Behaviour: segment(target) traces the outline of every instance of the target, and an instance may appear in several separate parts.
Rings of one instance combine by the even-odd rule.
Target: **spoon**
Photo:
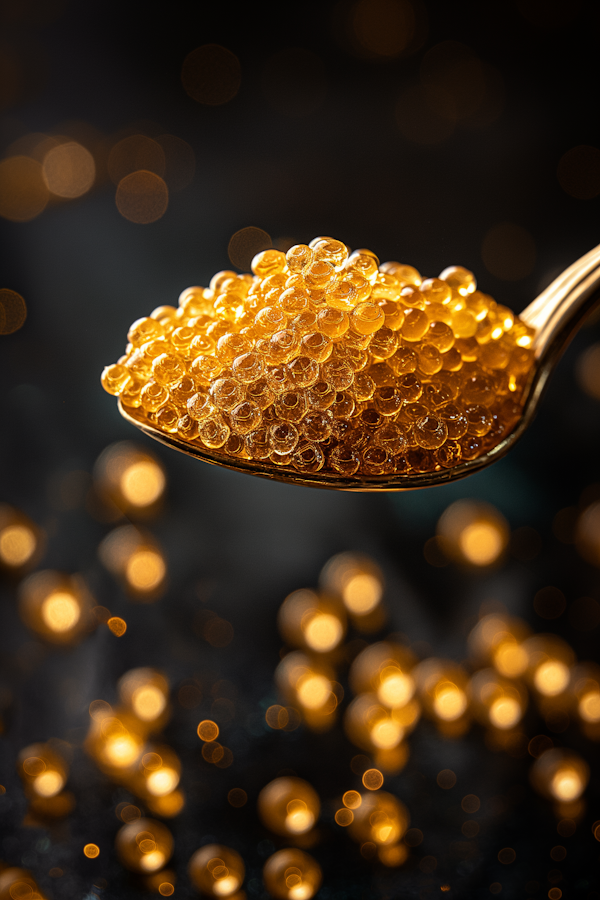
[[[394,491],[411,490],[449,483],[479,471],[504,456],[521,437],[534,418],[549,377],[563,351],[586,317],[595,307],[600,299],[600,245],[583,256],[564,271],[520,314],[520,319],[536,331],[532,345],[534,360],[529,382],[525,390],[521,417],[512,431],[498,444],[479,457],[441,471],[402,475],[366,476],[362,475],[346,476],[328,473],[302,473],[282,468],[267,462],[227,457],[217,451],[191,445],[177,436],[162,432],[147,422],[141,422],[129,414],[119,399],[119,411],[124,418],[152,438],[168,446],[208,463],[267,478],[307,486],[341,490],[364,491]]]

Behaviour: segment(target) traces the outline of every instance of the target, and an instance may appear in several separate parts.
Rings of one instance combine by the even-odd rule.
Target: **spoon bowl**
[[[600,245],[582,257],[563,272],[520,314],[520,319],[535,331],[532,346],[534,361],[523,394],[521,414],[515,426],[500,442],[478,457],[458,464],[451,468],[428,472],[406,474],[346,476],[329,472],[301,472],[275,465],[268,460],[253,460],[238,458],[185,441],[176,435],[161,431],[146,420],[136,417],[135,410],[126,408],[119,398],[119,411],[126,420],[150,437],[174,449],[208,463],[270,479],[306,486],[349,491],[399,491],[420,489],[449,483],[466,477],[488,466],[505,455],[521,437],[533,420],[549,377],[565,348],[584,320],[596,307],[600,298]]]

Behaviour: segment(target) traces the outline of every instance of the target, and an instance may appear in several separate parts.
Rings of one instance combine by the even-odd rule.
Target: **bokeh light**
[[[589,767],[583,759],[572,751],[555,748],[547,750],[541,754],[534,764],[531,771],[531,779],[534,786],[539,792],[564,804],[571,803],[579,799],[586,787],[589,779]]]
[[[96,462],[94,469],[94,483],[97,491],[126,514],[140,517],[149,517],[157,514],[166,488],[166,474],[163,466],[154,455],[130,442],[124,441],[111,445],[105,449]]]
[[[94,623],[91,614],[92,602],[82,581],[77,577],[46,570],[31,575],[21,585],[19,604],[19,610],[25,624],[47,640],[57,643],[68,643],[80,637]]]
[[[575,370],[578,382],[583,391],[595,400],[600,400],[600,344],[596,343],[587,348],[578,358]]]
[[[208,844],[195,852],[189,861],[188,868],[190,879],[196,888],[204,894],[211,897],[229,897],[236,893],[242,885],[245,875],[245,867],[241,856],[235,851],[225,846],[216,844]]]
[[[266,785],[261,791],[258,797],[257,808],[258,813],[265,826],[277,834],[284,835],[301,835],[310,831],[316,823],[320,813],[320,801],[318,795],[308,782],[294,777],[280,777]]]
[[[560,185],[565,192],[574,198],[583,200],[592,199],[600,194],[600,148],[588,145],[579,145],[567,151],[560,159],[557,170],[557,177]]]
[[[94,183],[96,175],[96,168],[93,156],[85,147],[74,141],[67,141],[49,150],[44,157],[42,170],[44,179],[49,191],[54,195],[67,199],[72,199],[82,196],[90,190]]]
[[[41,534],[38,528],[21,512],[6,504],[0,504],[0,567],[12,572],[19,573],[26,567],[32,565],[38,557],[41,546]]]
[[[25,323],[27,316],[27,307],[24,298],[15,291],[5,288],[0,289],[0,335],[6,335],[14,333],[20,329]]]
[[[97,858],[100,854],[100,849],[97,844],[89,843],[84,846],[83,851],[84,855],[88,858],[92,859]]]
[[[314,858],[301,850],[289,848],[277,851],[267,861],[263,869],[263,877],[265,885],[272,896],[280,900],[310,900],[319,889],[322,881],[322,870]]]
[[[108,157],[107,164],[107,173],[115,185],[119,185],[123,178],[137,172],[144,171],[152,173],[162,178],[165,174],[166,166],[166,155],[161,143],[143,134],[133,134],[123,138],[114,144]]]
[[[19,773],[30,795],[46,799],[55,797],[61,792],[65,785],[68,777],[68,766],[63,756],[47,744],[34,744],[23,749],[19,755]]]
[[[125,825],[120,829],[116,836],[115,845],[118,857],[125,867],[140,874],[153,873],[163,868],[170,858],[173,852],[173,839],[169,830],[161,823],[151,819],[141,818],[136,821]]]
[[[46,207],[50,195],[43,177],[42,167],[41,163],[26,156],[14,156],[0,161],[0,216],[14,222],[27,222],[37,217]]]
[[[364,793],[361,804],[354,812],[354,821],[349,827],[349,833],[354,840],[360,843],[367,841],[372,842],[377,846],[394,846],[400,841],[408,826],[410,819],[408,811],[404,805],[393,795],[383,791]]]
[[[321,572],[320,582],[324,590],[340,597],[356,627],[362,630],[377,630],[382,625],[382,616],[374,615],[381,605],[384,588],[383,576],[379,568],[370,558],[360,554],[342,553],[331,558]]]
[[[170,192],[179,192],[190,185],[194,177],[196,166],[195,154],[189,143],[172,134],[162,134],[155,139],[163,150],[165,157],[165,171],[160,173],[166,182]],[[135,168],[144,168],[154,171],[153,167],[146,165]]]
[[[416,682],[419,696],[423,704],[424,709],[442,730],[451,733],[460,733],[468,722],[467,716],[469,701],[467,690],[467,676],[463,669],[450,661],[433,658],[429,658],[418,664],[413,670],[412,675]]]
[[[150,534],[141,531],[134,526],[124,525],[115,529],[106,536],[98,549],[99,557],[106,568],[122,580],[131,597],[141,602],[153,602],[158,598],[164,589],[167,573],[166,561],[162,552]]]
[[[507,731],[515,727],[523,717],[527,704],[527,695],[525,689],[517,684],[499,677],[493,669],[483,669],[474,674],[469,684],[469,692],[473,712],[483,725],[490,726],[501,731]]]
[[[197,48],[186,56],[182,65],[181,78],[184,89],[190,97],[200,103],[211,106],[217,106],[231,101],[238,93],[241,83],[241,67],[238,59],[232,52],[217,44],[207,44]]]
[[[442,540],[444,552],[458,561],[472,566],[481,567],[492,565],[500,559],[508,544],[509,532],[507,522],[497,509],[489,504],[470,500],[459,500],[447,508],[438,522],[438,536]]]
[[[278,619],[279,628],[282,635],[292,645],[303,646],[317,653],[329,653],[339,645],[345,633],[346,627],[345,617],[340,606],[326,596],[321,596],[305,588],[294,592],[287,597],[279,610]]]
[[[168,712],[169,684],[164,675],[156,670],[144,667],[130,670],[122,676],[118,683],[118,688],[121,699],[131,710],[140,721],[149,725],[162,727],[165,723]]]
[[[107,625],[111,632],[118,637],[122,636],[126,633],[127,629],[127,624],[123,618],[117,617],[110,617],[107,621]]]
[[[228,245],[228,255],[232,264],[244,272],[249,272],[252,260],[256,254],[272,247],[272,240],[269,234],[261,228],[253,226],[248,226],[239,230],[232,235]]]
[[[124,218],[134,223],[141,224],[150,224],[159,220],[166,212],[169,201],[169,192],[166,184],[161,177],[150,171],[142,170],[131,173],[121,179],[117,187],[115,202],[118,210]]]

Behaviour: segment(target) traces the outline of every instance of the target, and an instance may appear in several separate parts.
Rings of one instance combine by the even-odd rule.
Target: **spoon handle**
[[[553,363],[582,323],[583,319],[591,312],[600,299],[600,245],[583,256],[564,271],[520,314],[520,318],[528,325],[536,330],[533,346],[537,362]]]

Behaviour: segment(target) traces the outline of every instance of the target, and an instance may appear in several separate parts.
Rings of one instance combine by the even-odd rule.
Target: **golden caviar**
[[[533,331],[508,309],[477,289],[474,274],[459,266],[446,267],[439,277],[423,279],[415,268],[394,261],[380,265],[375,253],[361,249],[350,253],[344,243],[326,236],[283,252],[272,249],[261,252],[252,260],[252,275],[225,271],[215,274],[208,288],[190,287],[180,295],[178,308],[163,305],[131,325],[125,356],[102,372],[103,388],[120,399],[127,412],[137,420],[226,460],[251,460],[307,475],[319,472],[351,478],[399,475],[446,470],[485,453],[508,435],[520,417],[524,391],[533,362]]]

